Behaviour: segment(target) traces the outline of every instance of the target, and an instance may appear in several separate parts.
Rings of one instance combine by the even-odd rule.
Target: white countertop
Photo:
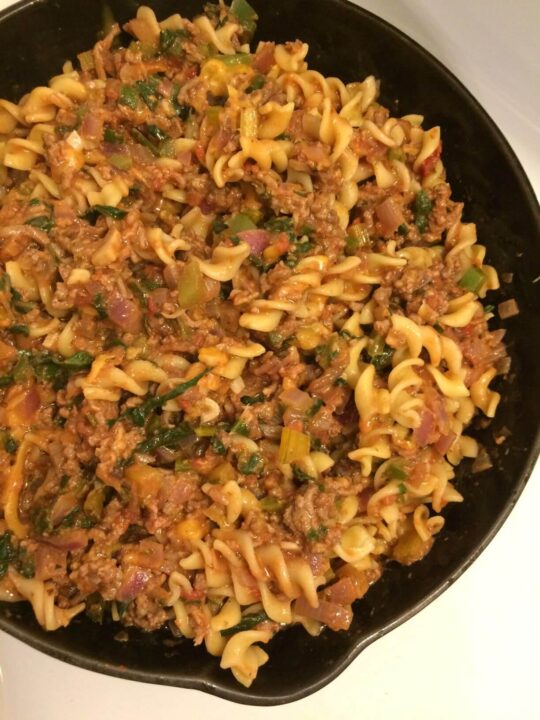
[[[527,720],[540,719],[540,703],[538,699],[540,631],[540,579],[538,521],[540,502],[540,471],[537,467],[514,511],[491,544],[463,577],[423,612],[364,651],[336,681],[314,695],[296,703],[276,708],[256,708],[237,705],[194,691],[135,683],[90,673],[53,660],[0,632],[0,720],[169,720],[175,717],[194,720],[212,718],[241,720],[349,720],[360,717],[370,720],[506,720],[511,717]],[[540,2],[533,0],[360,0],[358,4],[384,17],[432,52],[464,82],[492,116],[513,146],[540,197]],[[0,9],[12,3],[0,0]]]

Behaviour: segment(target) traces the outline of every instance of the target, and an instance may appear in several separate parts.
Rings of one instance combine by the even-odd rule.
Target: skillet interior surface
[[[433,549],[423,561],[410,567],[389,565],[382,578],[356,606],[355,618],[349,633],[326,632],[314,639],[297,627],[279,634],[269,645],[270,658],[249,690],[237,684],[231,674],[221,671],[217,660],[187,641],[171,646],[169,633],[146,635],[129,630],[131,642],[123,643],[114,639],[117,628],[77,618],[69,628],[48,634],[39,628],[27,604],[0,604],[0,628],[40,650],[81,667],[134,680],[196,688],[242,703],[275,704],[293,701],[320,688],[341,672],[363,648],[429,603],[464,571],[491,539],[515,503],[531,471],[539,449],[540,402],[540,283],[532,283],[540,274],[540,210],[520,164],[493,122],[455,77],[422,48],[386,22],[342,0],[281,0],[270,4],[252,0],[261,17],[256,38],[284,41],[300,38],[310,44],[309,65],[325,74],[351,81],[373,74],[382,81],[381,103],[401,115],[414,112],[425,114],[425,128],[441,124],[444,141],[444,159],[454,198],[466,202],[465,220],[477,223],[479,240],[488,248],[487,261],[502,273],[513,273],[513,282],[503,285],[496,302],[515,296],[521,313],[503,324],[513,365],[508,379],[498,381],[503,397],[496,419],[489,428],[477,429],[474,435],[484,443],[495,464],[491,470],[471,476],[469,464],[460,469],[458,487],[466,499],[445,511],[446,524]],[[63,61],[92,46],[101,27],[102,5],[98,0],[33,0],[20,3],[0,15],[0,96],[13,100],[60,71]],[[179,11],[188,18],[201,10],[201,3],[191,0],[154,0],[148,2],[160,18]],[[134,15],[138,4],[132,0],[108,0],[116,20],[123,22]],[[509,441],[497,448],[493,438],[503,426],[513,431]]]

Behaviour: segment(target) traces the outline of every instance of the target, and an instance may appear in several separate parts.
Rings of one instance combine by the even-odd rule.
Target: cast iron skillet
[[[125,643],[112,639],[119,627],[97,625],[84,618],[77,618],[69,628],[48,634],[39,629],[27,604],[1,605],[0,628],[41,651],[84,668],[129,679],[202,690],[237,702],[262,705],[291,702],[316,691],[337,676],[366,646],[422,609],[458,578],[488,544],[513,507],[530,474],[539,450],[540,324],[540,283],[532,283],[540,274],[540,210],[531,187],[514,153],[487,114],[449,71],[413,41],[383,21],[343,0],[252,0],[261,15],[257,37],[282,41],[299,37],[310,44],[310,64],[319,71],[351,81],[373,74],[382,80],[382,103],[400,114],[419,112],[426,115],[426,128],[439,123],[443,129],[445,162],[455,197],[466,202],[466,219],[477,223],[480,241],[488,247],[488,259],[501,273],[513,273],[513,282],[504,285],[494,302],[515,296],[521,309],[520,315],[504,323],[513,366],[509,378],[499,384],[504,396],[496,419],[489,428],[477,429],[476,435],[486,446],[496,464],[492,470],[472,476],[466,467],[458,484],[466,500],[447,509],[445,529],[424,561],[407,568],[392,564],[356,608],[355,618],[349,633],[325,632],[315,640],[298,627],[278,634],[269,647],[270,658],[249,690],[237,684],[230,673],[219,669],[217,660],[188,641],[172,646],[169,634],[145,635],[130,631],[131,642]],[[0,96],[14,100],[60,71],[63,61],[91,47],[101,26],[101,0],[25,0],[0,14]],[[159,18],[180,10],[187,18],[200,11],[202,3],[194,0],[150,0]],[[122,22],[135,15],[136,0],[108,0],[116,18]],[[513,431],[510,440],[498,449],[492,436],[505,426]]]

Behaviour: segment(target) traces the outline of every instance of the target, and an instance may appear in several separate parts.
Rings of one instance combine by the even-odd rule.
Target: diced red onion
[[[287,407],[304,412],[308,411],[312,406],[314,401],[309,394],[296,388],[284,391],[279,396],[280,401]]]
[[[396,204],[392,198],[388,198],[375,208],[375,212],[382,226],[383,232],[386,234],[391,234],[395,232],[399,226],[405,222],[402,211]]]
[[[40,407],[41,402],[37,386],[33,383],[26,391],[18,407],[18,413],[21,419],[25,423],[30,423],[33,419],[35,414]]]
[[[357,597],[357,589],[355,584],[350,577],[346,577],[339,580],[324,590],[325,597],[328,601],[343,605],[350,605]]]
[[[257,51],[253,60],[252,67],[259,72],[264,74],[268,72],[274,63],[274,57],[275,45],[271,42],[267,42],[262,45],[261,49]]]
[[[99,140],[102,136],[103,132],[103,121],[101,117],[91,112],[85,113],[85,115],[81,125],[81,135],[95,141]]]
[[[434,448],[442,455],[445,455],[448,451],[456,438],[456,433],[451,432],[446,435],[441,436],[438,441],[434,444]]]
[[[420,426],[415,429],[413,435],[414,439],[419,447],[424,447],[428,442],[430,437],[435,429],[435,417],[431,410],[425,408],[422,413]]]
[[[502,319],[507,319],[514,316],[518,315],[520,311],[518,306],[516,300],[512,298],[499,304],[498,309],[499,317]]]
[[[85,548],[88,543],[88,535],[86,531],[82,529],[74,529],[56,536],[46,537],[42,539],[43,542],[57,549],[67,551],[75,551]]]
[[[53,526],[57,525],[73,510],[77,507],[78,503],[77,499],[73,493],[69,492],[59,496],[55,501],[51,511],[51,522]]]
[[[144,590],[151,576],[151,573],[140,568],[133,567],[128,569],[124,580],[117,592],[116,597],[117,600],[123,602],[129,602],[131,601]]]
[[[136,334],[140,331],[141,321],[141,310],[134,300],[118,295],[110,299],[107,305],[107,311],[110,319],[119,327],[124,331],[129,333]]]
[[[238,232],[237,235],[240,239],[248,244],[251,250],[251,253],[255,255],[261,255],[263,251],[268,245],[270,241],[270,234],[268,231],[260,229],[251,229]]]
[[[312,608],[304,597],[300,597],[296,602],[296,613],[301,616],[308,618],[312,618],[326,625],[332,630],[347,630],[350,626],[353,616],[351,607],[344,607],[336,603],[320,599],[318,608]]]

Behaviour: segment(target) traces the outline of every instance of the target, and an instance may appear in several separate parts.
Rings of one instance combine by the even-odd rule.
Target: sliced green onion
[[[221,630],[220,632],[223,637],[229,637],[239,632],[252,629],[259,624],[269,619],[267,615],[263,610],[262,612],[249,614],[245,615],[239,623],[229,628]]]
[[[95,64],[93,51],[89,50],[90,51],[83,52],[77,55],[82,71],[86,71],[91,70],[95,68]]]
[[[481,269],[476,267],[470,267],[464,274],[458,284],[463,288],[471,292],[477,293],[484,283],[486,278],[485,275]]]
[[[233,0],[230,7],[231,13],[237,18],[241,25],[251,32],[255,31],[256,23],[258,17],[257,13],[251,5],[245,0]]]
[[[237,53],[233,55],[216,55],[214,59],[221,61],[224,65],[229,66],[235,66],[245,64],[251,64],[252,60],[252,56],[247,53]]]
[[[284,464],[288,464],[302,459],[308,455],[310,450],[310,439],[308,435],[289,427],[284,427],[281,436],[279,452],[279,463]]]
[[[268,495],[264,497],[259,500],[259,504],[262,510],[266,512],[278,512],[283,509],[285,503],[283,501]]]
[[[261,403],[265,401],[265,397],[263,393],[259,393],[253,396],[249,396],[245,395],[240,398],[242,404],[247,405],[251,405]]]
[[[46,232],[50,232],[54,226],[54,222],[51,217],[45,216],[37,216],[25,221],[25,224],[30,226],[35,227]]]
[[[181,308],[190,308],[201,304],[204,298],[205,292],[205,287],[204,278],[197,261],[191,258],[179,272],[177,288],[178,290],[178,302]]]
[[[108,143],[114,144],[118,144],[123,142],[123,136],[112,128],[105,128],[104,133],[104,141]]]
[[[132,166],[133,162],[131,156],[123,155],[118,153],[114,153],[109,157],[109,161],[112,166],[120,170],[129,170]]]
[[[239,213],[232,217],[227,223],[230,231],[234,234],[247,230],[256,229],[256,225],[248,214],[244,213]]]
[[[110,217],[115,220],[121,220],[127,215],[127,211],[122,210],[112,206],[102,205],[95,205],[90,209],[102,215]]]
[[[139,95],[136,90],[136,89],[131,86],[127,85],[122,85],[118,102],[122,105],[126,106],[133,110],[136,110],[139,100]]]
[[[238,419],[233,425],[230,430],[230,432],[248,437],[249,435],[249,429],[246,423],[242,419]]]
[[[390,464],[386,469],[386,471],[389,477],[396,480],[405,480],[408,476],[406,472],[399,466],[394,464]]]
[[[218,428],[214,426],[200,426],[195,429],[195,434],[199,437],[211,437],[216,435]]]
[[[243,459],[238,462],[238,471],[244,475],[254,474],[255,473],[259,474],[259,472],[262,468],[262,457],[256,453],[252,453],[247,459]]]

